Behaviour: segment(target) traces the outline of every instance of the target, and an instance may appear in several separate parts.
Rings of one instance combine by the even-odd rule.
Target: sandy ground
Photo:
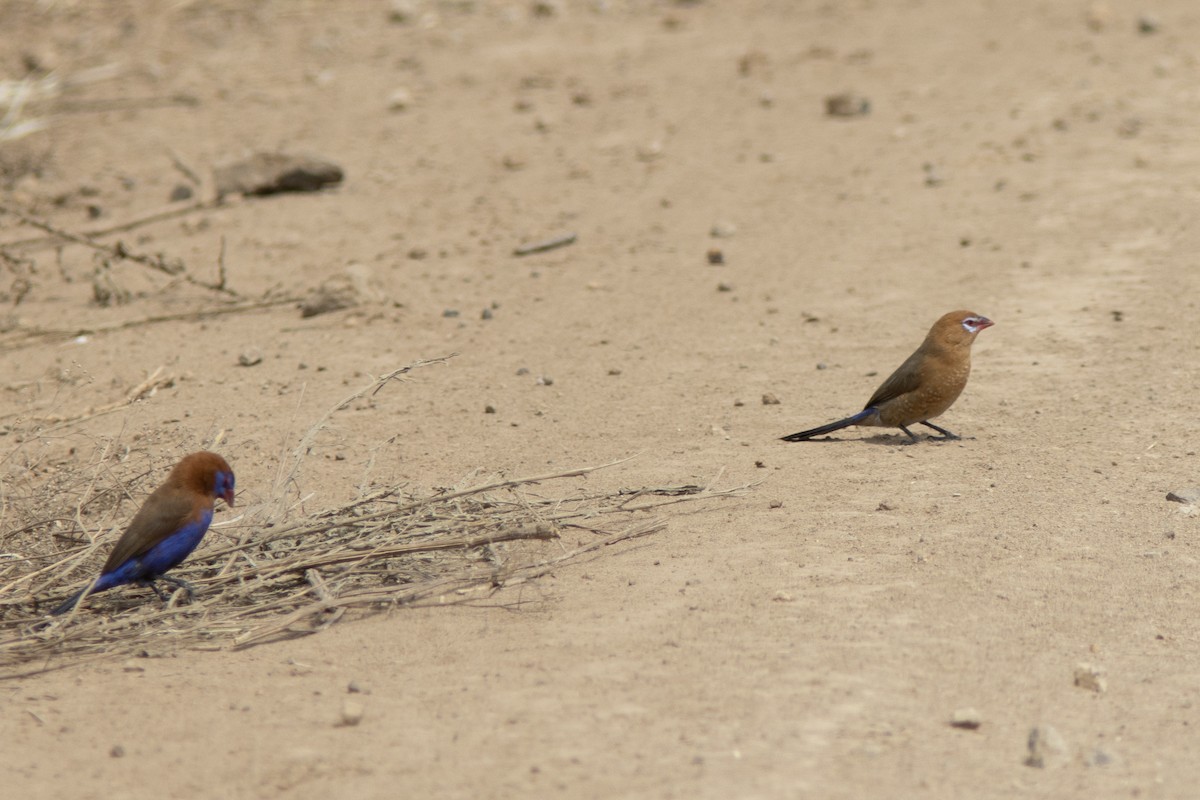
[[[11,245],[41,233],[0,215],[0,242],[35,265],[6,263],[9,305],[0,357],[7,468],[52,453],[48,469],[87,469],[109,443],[157,471],[220,436],[246,508],[268,501],[281,452],[313,418],[368,379],[418,359],[460,354],[340,416],[320,439],[296,481],[310,508],[334,505],[367,479],[427,488],[638,457],[590,480],[595,487],[762,483],[745,495],[674,512],[667,531],[493,599],[497,606],[397,610],[279,645],[146,659],[141,672],[107,661],[2,684],[0,794],[19,798],[632,797],[1194,797],[1200,776],[1196,750],[1200,521],[1165,493],[1198,482],[1200,177],[1200,10],[1189,0],[1134,2],[574,2],[344,2],[8,2],[0,6],[2,76],[18,79],[30,65],[68,76],[115,64],[116,74],[65,89],[46,130],[0,147],[6,203],[74,232],[116,225],[165,208],[187,165],[211,197],[211,168],[260,150],[311,153],[340,163],[347,178],[333,191],[228,202],[104,238],[182,259],[197,280],[215,281],[223,239],[228,286],[244,298],[301,296],[348,269],[368,285],[362,306],[304,319],[293,303],[230,316],[132,326],[71,342],[22,339],[32,328],[81,329],[220,306],[219,294],[121,261],[104,276],[128,301],[101,306],[92,298],[97,259],[83,246]],[[997,321],[976,343],[972,384],[942,422],[965,440],[907,446],[892,432],[847,430],[833,442],[782,444],[776,437],[853,412],[944,311],[965,306]],[[159,366],[177,379],[146,400],[37,436],[36,418],[117,402]],[[1030,728],[1050,724],[1062,740],[1041,769],[1024,765]],[[825,96],[849,90],[870,100],[866,116],[827,117]],[[349,682],[366,689],[361,725],[336,726]],[[571,231],[575,245],[518,259],[515,245]],[[1103,693],[1072,685],[1081,661],[1103,669]],[[952,713],[971,706],[983,721],[976,731],[950,726]],[[1153,12],[1158,29],[1139,32],[1138,15]]]

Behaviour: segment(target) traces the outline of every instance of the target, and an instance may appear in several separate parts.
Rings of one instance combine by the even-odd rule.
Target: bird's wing
[[[195,498],[186,492],[176,490],[154,491],[147,499],[118,541],[102,569],[103,574],[115,569],[131,558],[143,555],[156,544],[182,527],[196,510]]]
[[[926,355],[919,348],[880,385],[867,403],[864,408],[878,407],[892,399],[916,390],[921,382],[921,366]]]

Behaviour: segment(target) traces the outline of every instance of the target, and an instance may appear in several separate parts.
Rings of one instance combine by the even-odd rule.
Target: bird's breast
[[[909,425],[938,417],[951,407],[965,387],[970,371],[970,359],[948,363],[941,361],[932,362],[924,373],[917,388],[891,400],[880,409],[881,424],[891,426]]]

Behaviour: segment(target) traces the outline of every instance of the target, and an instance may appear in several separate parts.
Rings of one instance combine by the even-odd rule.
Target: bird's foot
[[[941,434],[941,436],[936,436],[930,435],[926,438],[936,441],[956,441],[961,440],[961,437],[947,430],[927,421],[921,421],[920,424],[933,430]]]
[[[187,595],[188,601],[191,602],[194,600],[196,592],[195,588],[189,581],[174,577],[165,576],[158,579],[184,590]]]
[[[167,603],[169,598],[161,591],[153,580],[144,580],[139,581],[140,585],[146,586],[150,588],[164,605]]]
[[[183,590],[187,595],[189,603],[195,598],[195,590],[192,584],[182,579],[166,576],[160,576],[159,578],[142,581],[143,585],[149,586],[155,593],[163,604],[164,608],[169,606],[171,597],[164,594],[156,585],[155,581],[161,581],[172,585]]]

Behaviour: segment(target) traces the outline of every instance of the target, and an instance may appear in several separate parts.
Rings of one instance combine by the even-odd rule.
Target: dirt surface
[[[6,466],[81,471],[126,452],[160,476],[182,453],[214,445],[237,470],[239,510],[270,502],[282,452],[329,406],[374,376],[419,359],[458,355],[337,415],[290,488],[312,510],[336,504],[369,480],[433,488],[638,457],[589,479],[593,487],[762,483],[746,495],[672,512],[668,530],[474,606],[397,610],[279,645],[142,659],[140,672],[106,661],[3,684],[1,794],[17,798],[364,797],[1194,797],[1197,784],[1200,521],[1165,493],[1198,482],[1200,234],[1200,12],[1191,0],[1128,2],[560,2],[6,2],[0,9],[2,75],[19,79],[30,66],[77,80],[44,106],[46,129],[0,146],[5,205],[73,232],[106,229],[170,208],[183,213],[99,240],[182,260],[193,283],[77,245],[12,244],[44,235],[10,214],[0,215],[7,264],[2,369]],[[997,321],[976,342],[972,383],[941,422],[964,440],[906,446],[898,433],[849,429],[832,442],[782,443],[777,437],[854,412],[943,312],[966,307]],[[212,169],[253,153],[280,151],[332,160],[346,175],[332,190],[212,203]],[[297,301],[333,278],[351,286],[354,307],[303,318]],[[293,301],[225,316],[145,322],[268,297]],[[828,117],[825,97],[847,91],[870,101],[866,115]],[[1030,728],[1053,727],[1043,769],[1025,765]],[[122,400],[160,366],[174,380],[133,404]],[[573,232],[574,244],[518,258],[515,246]],[[350,681],[365,712],[359,726],[337,725]],[[1080,662],[1103,669],[1105,692],[1073,685]],[[168,201],[189,170],[200,180],[192,200]],[[44,422],[109,404],[116,410],[60,426]],[[951,727],[953,713],[976,709],[978,730]],[[81,339],[27,337],[46,330],[94,332]]]

